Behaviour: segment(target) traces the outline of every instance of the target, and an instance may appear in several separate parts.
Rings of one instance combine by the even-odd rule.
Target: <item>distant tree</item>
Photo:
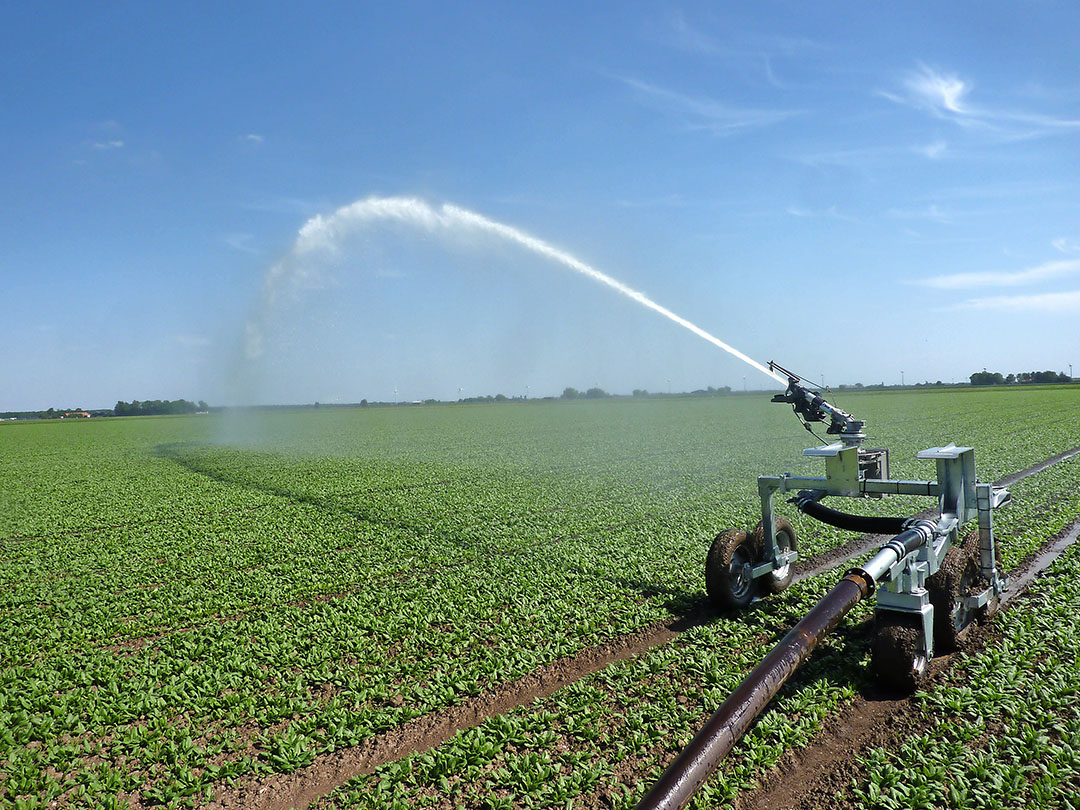
[[[508,401],[508,398],[504,395],[500,393],[495,396],[495,401],[498,402],[504,402]]]
[[[119,400],[113,408],[113,414],[117,416],[132,416],[193,413],[206,403],[197,404],[183,399],[173,401],[167,400],[151,400],[143,401],[133,400],[130,404]]]
[[[365,398],[360,401],[360,406],[363,407],[367,407],[369,403],[367,399]]]
[[[587,390],[584,396],[587,398],[604,398],[610,396],[609,394],[599,387],[592,387]]]
[[[1033,371],[1028,373],[1024,381],[1036,384],[1061,383],[1070,381],[1069,375],[1047,370],[1045,371]]]
[[[1009,373],[1005,379],[1005,384],[1014,384],[1017,382],[1017,378],[1015,374]]]
[[[576,389],[572,387],[566,387],[561,395],[563,399],[575,399],[580,396],[580,392]]]
[[[997,372],[988,372],[984,371],[971,374],[969,378],[970,384],[974,386],[997,385],[1004,384],[1005,380],[1001,373]]]
[[[649,395],[648,391],[644,389],[633,389],[632,394],[635,397],[644,397]]]

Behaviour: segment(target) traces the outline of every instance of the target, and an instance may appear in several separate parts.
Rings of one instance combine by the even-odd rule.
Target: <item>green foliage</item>
[[[757,522],[756,474],[821,470],[798,456],[806,438],[786,410],[751,397],[640,398],[579,404],[330,410],[244,414],[238,428],[267,438],[216,443],[227,426],[222,416],[160,420],[87,420],[77,431],[59,423],[5,423],[0,429],[0,543],[0,804],[46,804],[63,795],[99,807],[137,791],[146,802],[193,803],[239,776],[300,768],[323,753],[368,741],[376,734],[467,699],[588,647],[690,611],[701,603],[704,553],[718,529]],[[610,666],[540,702],[467,731],[433,751],[385,766],[333,798],[342,805],[413,806],[445,796],[452,805],[556,807],[600,791],[627,805],[737,682],[832,582],[827,575],[801,584],[738,620],[717,619],[631,661]],[[838,404],[870,420],[872,442],[889,446],[897,476],[933,477],[933,465],[913,460],[916,450],[951,440],[976,446],[981,477],[993,479],[1080,443],[1080,425],[1068,390],[1014,390],[1007,393],[977,391],[850,395]],[[718,802],[810,737],[828,713],[858,690],[865,677],[864,638],[840,631],[735,752],[726,777],[708,788]],[[1005,560],[1011,565],[1074,515],[1080,463],[1068,461],[1024,482],[998,525],[1012,539]],[[789,512],[805,554],[819,553],[847,537]],[[893,515],[929,506],[925,499],[893,499],[848,506]]]
[[[1006,378],[999,372],[989,372],[985,371],[970,374],[970,384],[974,386],[980,386],[1010,384],[1018,383],[1023,384],[1055,384],[1072,382],[1072,378],[1063,372],[1047,371],[1035,371],[1021,372],[1017,374],[1009,373]]]
[[[172,401],[164,400],[133,401],[129,403],[118,401],[113,410],[114,416],[176,415],[194,413],[198,411],[207,411],[209,407],[203,400],[196,403],[181,399]]]

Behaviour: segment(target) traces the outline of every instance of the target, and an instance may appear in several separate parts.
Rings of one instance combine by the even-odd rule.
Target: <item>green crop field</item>
[[[764,394],[725,397],[316,410],[201,416],[6,423],[0,426],[0,806],[198,806],[280,774],[324,768],[342,751],[386,749],[394,735],[599,646],[704,609],[703,561],[714,534],[728,526],[751,528],[757,519],[756,475],[821,470],[800,451],[818,443]],[[804,580],[738,618],[713,616],[677,636],[518,706],[506,706],[449,731],[437,747],[383,757],[306,799],[327,806],[628,807],[762,655],[835,581],[843,569]],[[888,446],[894,477],[934,478],[933,464],[916,460],[917,450],[950,442],[974,446],[980,478],[994,480],[1080,445],[1080,388],[837,393],[834,403],[869,421],[870,446]],[[821,729],[827,715],[868,688],[867,636],[857,631],[873,606],[861,605],[784,691],[702,793],[700,807],[731,801]],[[1080,515],[1079,457],[1022,480],[998,521],[1006,568],[1014,567]],[[972,709],[962,678],[977,679],[975,698],[1008,704],[1008,683],[985,698],[984,658],[975,658],[926,698],[926,762],[934,784],[950,752],[979,735],[940,727],[945,711],[977,729],[987,709]],[[1001,777],[1014,796],[1043,795],[1051,807],[1080,777],[1076,756],[1059,755],[1060,741],[1080,728],[1076,708],[1060,708],[1043,736],[1008,749],[1056,771],[1033,788],[1028,772]],[[1002,644],[1068,644],[1074,609],[1032,626],[1002,612]],[[904,807],[890,770],[903,752],[881,750],[867,764],[858,795]],[[784,503],[806,558],[843,544],[851,536],[801,517]],[[924,498],[847,503],[852,510],[902,515],[934,505]],[[1036,656],[1014,663],[1028,683],[1066,677]],[[968,777],[997,753],[983,742],[960,767]],[[1061,600],[1077,599],[1072,580]]]

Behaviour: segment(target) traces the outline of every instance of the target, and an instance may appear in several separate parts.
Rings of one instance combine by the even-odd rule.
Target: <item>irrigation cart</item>
[[[716,536],[706,560],[706,590],[719,608],[743,610],[758,596],[781,592],[791,584],[798,555],[796,534],[789,521],[774,514],[775,495],[794,493],[789,499],[801,512],[826,524],[846,530],[890,537],[869,560],[851,570],[778,644],[729,697],[639,804],[640,810],[683,808],[761,711],[823,637],[862,599],[877,592],[872,666],[880,680],[891,687],[910,691],[924,679],[935,649],[955,650],[976,620],[993,612],[1008,583],[1000,569],[993,531],[993,511],[1009,502],[1008,490],[976,479],[973,448],[949,444],[920,451],[917,457],[936,461],[937,481],[891,480],[888,450],[863,448],[865,422],[828,403],[805,379],[771,362],[769,369],[787,376],[788,387],[772,401],[789,404],[811,434],[815,424],[824,424],[835,442],[805,450],[803,455],[824,458],[825,476],[765,475],[758,478],[762,520],[752,532],[729,528]],[[879,498],[889,495],[931,496],[938,499],[938,512],[907,517],[869,517],[834,510],[821,503],[826,497]],[[974,520],[978,530],[964,530]]]

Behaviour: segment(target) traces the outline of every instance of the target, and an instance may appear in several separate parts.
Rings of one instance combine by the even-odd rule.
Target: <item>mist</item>
[[[722,385],[759,387],[774,376],[760,363],[633,289],[562,250],[514,228],[450,204],[437,209],[420,200],[405,198],[368,198],[306,222],[290,252],[267,271],[254,312],[246,324],[231,375],[230,404],[324,402],[443,400],[501,393],[509,397],[557,395],[567,386],[627,393],[638,387],[661,392]]]

